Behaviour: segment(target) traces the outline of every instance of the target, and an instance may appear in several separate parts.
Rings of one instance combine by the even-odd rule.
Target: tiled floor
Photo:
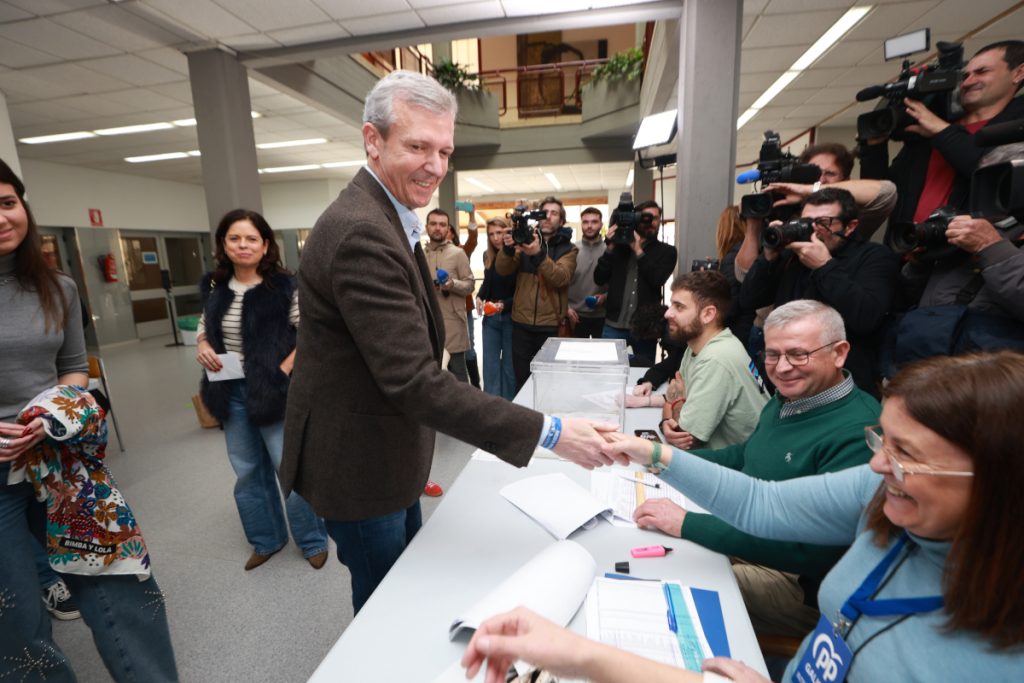
[[[299,682],[307,679],[352,618],[348,571],[333,557],[321,571],[312,570],[292,544],[255,571],[243,572],[243,565],[250,552],[239,523],[232,496],[233,476],[226,457],[222,431],[200,429],[190,399],[198,386],[199,368],[194,359],[194,347],[165,347],[170,337],[119,346],[103,352],[114,405],[127,451],[118,451],[112,429],[107,462],[138,517],[153,558],[155,575],[166,595],[172,637],[182,681],[200,683],[246,681]],[[94,648],[88,628],[80,621],[54,623],[55,639],[70,658],[82,683],[111,681]],[[439,435],[432,477],[447,488],[467,461],[472,448]],[[424,514],[427,518],[440,499],[423,498]]]

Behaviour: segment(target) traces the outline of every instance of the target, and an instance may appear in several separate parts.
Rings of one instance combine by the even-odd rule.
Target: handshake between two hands
[[[616,464],[627,465],[633,462],[645,465],[651,464],[653,447],[650,441],[620,433],[618,425],[577,418],[565,418],[562,422],[562,433],[557,443],[553,449],[556,454],[587,469]]]

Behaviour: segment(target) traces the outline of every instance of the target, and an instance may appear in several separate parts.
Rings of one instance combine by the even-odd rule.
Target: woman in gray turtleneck
[[[16,423],[18,413],[41,392],[59,384],[81,386],[88,384],[86,349],[74,281],[48,267],[41,252],[40,239],[32,214],[24,198],[25,186],[5,162],[0,159],[0,549],[0,678],[37,673],[48,681],[75,680],[70,664],[55,643],[45,605],[40,599],[34,551],[39,545],[28,524],[31,516],[43,524],[44,508],[35,501],[31,483],[7,485],[11,464],[46,437],[40,417],[25,426]],[[144,582],[131,575],[63,575],[79,599],[81,613],[114,680],[177,681],[177,675],[165,611],[153,607],[162,595],[152,576]]]

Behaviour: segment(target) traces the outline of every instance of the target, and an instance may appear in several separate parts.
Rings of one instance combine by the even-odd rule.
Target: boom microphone
[[[740,184],[745,184],[758,181],[761,176],[760,170],[756,169],[752,169],[739,174],[736,179],[736,182]]]

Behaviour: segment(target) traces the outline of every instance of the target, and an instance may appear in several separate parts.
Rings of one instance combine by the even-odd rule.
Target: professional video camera
[[[631,193],[623,192],[620,196],[619,204],[610,216],[610,224],[615,225],[616,229],[611,239],[612,243],[616,245],[630,246],[633,244],[635,230],[641,225],[653,225],[654,215],[635,211]]]
[[[781,139],[778,133],[768,129],[764,134],[764,140],[762,144],[756,169],[744,172],[737,177],[737,182],[742,184],[759,181],[764,185],[782,182],[806,184],[818,181],[821,175],[821,169],[816,165],[799,163],[798,158],[781,150]],[[786,220],[792,216],[797,207],[793,206],[777,207],[773,209],[773,203],[782,197],[771,192],[759,192],[742,196],[740,215],[745,218],[769,218],[775,220]]]
[[[531,243],[534,239],[536,229],[534,225],[530,225],[531,220],[535,223],[546,218],[547,214],[541,210],[530,210],[525,204],[516,206],[511,213],[505,215],[511,222],[513,226],[511,234],[514,243],[520,245]]]
[[[1019,222],[1024,222],[1024,159],[1013,159],[1000,163],[996,163],[978,169],[973,173],[970,194],[970,212],[972,216],[982,216],[994,222],[1012,216]],[[974,139],[976,144],[981,147],[992,147],[1024,142],[1024,118],[984,127],[976,133]]]
[[[907,139],[906,127],[917,122],[907,113],[904,98],[910,98],[920,101],[937,116],[947,121],[955,121],[963,116],[963,110],[959,100],[959,89],[962,78],[963,58],[963,48],[962,44],[939,41],[937,47],[939,55],[937,63],[912,68],[910,60],[904,60],[898,80],[893,83],[871,86],[857,93],[856,100],[862,102],[882,97],[875,110],[861,115],[857,119],[858,140],[867,140],[873,138],[886,137],[899,141]]]
[[[803,242],[810,241],[814,231],[812,218],[801,217],[792,219],[780,225],[769,225],[764,231],[762,240],[765,247],[779,249],[793,242]]]

